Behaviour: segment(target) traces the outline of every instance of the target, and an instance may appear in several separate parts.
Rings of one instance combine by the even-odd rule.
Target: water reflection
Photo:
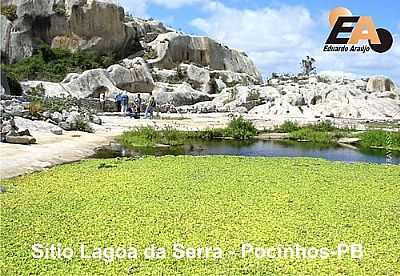
[[[344,147],[336,145],[323,145],[308,143],[303,143],[292,141],[247,141],[226,140],[222,141],[194,141],[183,146],[138,147],[133,149],[127,149],[117,144],[114,144],[98,150],[96,154],[92,158],[110,158],[149,155],[161,156],[166,155],[190,155],[194,156],[213,155],[247,156],[282,157],[306,157],[321,158],[333,161],[354,162],[361,162],[385,164],[400,164],[400,154],[395,152],[391,153],[389,158],[384,150],[372,149],[358,149],[350,147]]]

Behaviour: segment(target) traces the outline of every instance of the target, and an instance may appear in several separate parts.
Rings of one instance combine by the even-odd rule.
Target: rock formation
[[[270,117],[291,118],[340,118],[372,120],[377,119],[400,119],[400,91],[394,92],[366,91],[367,82],[360,80],[340,80],[328,79],[318,76],[310,77],[304,76],[280,77],[270,80],[271,84],[242,86],[238,85],[234,87],[225,89],[210,101],[202,102],[192,105],[178,107],[177,112],[207,113],[212,112],[231,112],[248,113],[266,118]]]
[[[123,8],[118,6],[111,1],[106,0],[1,0],[1,7],[15,5],[17,19],[8,19],[4,16],[0,17],[1,30],[1,52],[3,58],[12,63],[22,58],[31,56],[39,43],[46,43],[52,47],[69,49],[73,51],[90,49],[107,54],[111,53],[121,56],[128,56],[134,54],[141,49],[140,40],[144,39],[147,33],[167,32],[167,28],[157,21],[152,20],[126,19]]]
[[[245,73],[261,81],[261,75],[260,73],[250,58],[245,53],[231,49],[207,37],[201,37],[185,35],[174,32],[169,32],[164,34],[160,34],[154,41],[148,44],[152,50],[156,52],[157,57],[148,62],[160,68],[169,69],[174,69],[178,65],[182,63],[193,63],[204,67],[208,67],[213,70],[222,70],[240,73]]]
[[[106,69],[95,69],[86,71],[80,74],[74,73],[69,74],[62,82],[58,83],[35,81],[21,82],[22,86],[25,92],[27,92],[34,87],[41,86],[44,90],[46,96],[55,97],[65,97],[69,96],[77,98],[88,98],[86,97],[98,98],[100,93],[105,93],[107,98],[112,99],[118,94],[126,91],[134,93],[148,93],[152,91],[154,87],[153,79],[150,70],[145,62],[142,58],[136,58],[131,60],[125,59],[119,64],[113,65]]]
[[[207,37],[191,36],[177,32],[154,20],[146,20],[125,16],[122,8],[106,0],[1,0],[2,5],[16,5],[16,18],[7,18],[1,15],[1,55],[11,62],[32,55],[39,40],[53,46],[72,50],[93,49],[99,52],[118,54],[124,58],[118,63],[104,69],[95,69],[82,72],[69,74],[59,83],[46,82],[35,80],[22,82],[22,87],[26,95],[36,87],[40,87],[47,97],[67,97],[93,100],[97,103],[99,95],[104,93],[109,101],[113,101],[117,94],[127,92],[129,97],[134,97],[136,93],[145,93],[143,100],[147,98],[148,93],[153,92],[161,111],[186,113],[231,112],[248,113],[267,118],[276,116],[280,117],[374,119],[391,119],[400,117],[400,93],[392,81],[385,77],[371,77],[369,80],[320,76],[305,76],[275,75],[264,84],[260,73],[250,58],[243,52],[229,48]],[[40,115],[66,130],[75,129],[77,120],[82,118],[75,111],[69,111]],[[23,114],[25,108],[13,103],[6,107],[16,116]],[[85,121],[100,122],[91,115],[84,117]],[[2,81],[2,93],[7,94],[7,86]]]
[[[394,91],[396,87],[393,81],[386,77],[382,76],[373,76],[369,78],[366,89],[369,92],[383,92],[390,91],[390,92]]]

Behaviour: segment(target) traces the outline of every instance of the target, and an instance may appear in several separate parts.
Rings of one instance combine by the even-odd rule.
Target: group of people
[[[141,111],[142,103],[143,102],[140,94],[137,94],[132,104],[129,103],[129,98],[126,92],[122,94],[121,93],[119,94],[115,97],[115,101],[118,112],[120,112],[125,115],[125,114],[130,116],[131,118],[140,119],[140,115]],[[156,102],[154,96],[150,92],[150,96],[145,105],[145,113],[144,118],[147,119],[152,119],[153,117],[154,112],[156,108]]]

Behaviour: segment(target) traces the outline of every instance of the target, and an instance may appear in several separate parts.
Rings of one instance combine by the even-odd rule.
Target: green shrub
[[[234,80],[230,82],[225,82],[226,86],[229,88],[235,87],[236,86],[240,84],[240,81]]]
[[[296,131],[300,129],[300,128],[296,122],[294,122],[287,120],[282,125],[275,129],[276,132],[288,133]]]
[[[153,49],[151,48],[145,52],[143,58],[145,60],[153,59],[157,58],[157,52]]]
[[[260,99],[260,95],[259,91],[255,90],[251,90],[249,93],[248,98],[249,101],[255,101]]]
[[[14,5],[11,5],[7,6],[1,7],[1,14],[5,16],[8,20],[13,21],[16,19],[17,19],[17,7]]]
[[[54,3],[53,6],[53,11],[58,15],[62,16],[66,15],[66,11],[65,6],[64,4],[58,4]]]
[[[317,131],[324,132],[328,132],[332,131],[337,130],[337,129],[331,121],[323,121],[316,124],[310,124],[305,127]]]
[[[43,85],[41,84],[35,87],[30,88],[29,92],[28,90],[27,93],[27,97],[29,101],[36,101],[41,100],[43,99],[45,95],[45,91]]]
[[[92,127],[91,128],[89,121],[85,119],[84,115],[80,114],[76,119],[76,126],[77,130],[86,132],[93,133],[94,131]]]
[[[30,102],[29,105],[28,110],[29,108],[29,113],[34,116],[39,116],[39,115],[43,110],[42,102],[38,101],[32,101],[34,102]]]
[[[400,150],[400,132],[389,132],[381,130],[370,130],[359,135],[357,136],[361,139],[360,146],[364,148],[369,148],[374,147],[388,149],[396,150]]]
[[[241,116],[233,119],[229,124],[226,130],[225,131],[225,136],[228,136],[233,138],[242,140],[249,139],[253,137],[257,134],[257,130],[252,122],[245,119]]]
[[[33,56],[21,60],[14,64],[8,65],[1,64],[1,68],[8,74],[14,76],[15,79],[19,81],[28,80],[34,80],[38,79],[46,81],[57,82],[62,81],[68,73],[80,73],[86,70],[98,68],[105,68],[117,62],[116,56],[108,55],[100,55],[94,51],[84,51],[73,53],[65,49],[52,49],[46,44],[42,44],[38,49]]]

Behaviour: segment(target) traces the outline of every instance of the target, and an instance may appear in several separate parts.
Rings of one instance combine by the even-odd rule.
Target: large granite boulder
[[[394,91],[396,87],[393,81],[390,79],[386,77],[382,76],[374,76],[369,78],[366,89],[369,92],[373,92],[377,91],[382,92],[390,91]]]
[[[205,67],[208,66],[213,70],[226,70],[238,73],[246,73],[260,80],[262,79],[261,75],[252,61],[245,53],[231,49],[207,37],[191,36],[169,31],[168,33],[160,34],[154,41],[149,44],[152,49],[156,52],[157,58],[149,60],[149,62],[157,67],[167,69],[173,69],[182,63],[194,63]]]
[[[237,86],[238,85],[253,85],[259,83],[259,80],[245,73],[237,73],[229,71],[219,70],[213,70],[193,64],[182,63],[174,69],[162,69],[155,67],[152,70],[153,77],[156,81],[174,84],[179,83],[186,82],[190,84],[192,88],[206,93],[215,94],[221,92],[224,88]]]
[[[64,48],[68,48],[72,50],[85,49],[93,49],[102,52],[118,52],[128,50],[122,48],[129,46],[127,42],[132,42],[135,38],[135,33],[130,31],[124,23],[124,9],[111,1],[102,1],[88,1],[84,4],[77,2],[72,3],[68,9],[68,30],[67,34],[74,34],[72,35],[63,35],[57,36],[52,39],[52,47]]]
[[[286,117],[298,117],[311,119],[316,118],[338,118],[361,119],[387,119],[394,118],[400,114],[400,101],[398,96],[392,92],[366,92],[363,81],[346,79],[330,81],[321,79],[317,82],[301,81],[295,78],[276,81],[275,87],[278,92],[274,98],[266,98],[266,103],[255,107],[248,112],[254,115]]]
[[[39,88],[39,87],[44,90],[45,96],[52,97],[65,97],[72,96],[70,92],[60,83],[56,83],[43,81],[24,81],[26,82],[21,82],[22,90],[23,88],[24,93],[28,93],[30,89],[35,88]]]
[[[31,88],[41,86],[46,96],[55,97],[65,97],[69,96],[77,98],[99,98],[100,93],[105,93],[107,99],[113,99],[119,93],[126,91],[133,93],[148,93],[152,91],[154,87],[154,83],[148,67],[142,58],[137,58],[132,60],[126,59],[119,65],[113,65],[106,69],[95,69],[86,71],[80,74],[74,73],[68,74],[66,78],[61,82],[57,83],[37,81],[30,81],[22,82],[22,86],[25,93],[29,91]]]
[[[192,105],[201,102],[206,101],[210,101],[211,99],[210,95],[193,89],[189,84],[185,83],[175,85],[171,84],[158,83],[153,93],[154,96],[158,105],[171,104],[175,106]]]
[[[132,54],[141,49],[135,24],[125,24],[124,9],[111,0],[103,0],[99,1],[91,0],[1,0],[2,7],[16,5],[17,9],[16,13],[17,18],[11,22],[2,15],[1,20],[1,52],[8,62],[12,63],[22,58],[31,56],[38,44],[45,42],[53,47],[69,49],[73,51],[89,49],[108,54],[112,53],[124,56]]]
[[[148,43],[156,39],[159,34],[168,32],[172,30],[167,27],[159,21],[152,19],[147,19],[133,18],[135,17],[129,19],[131,20],[125,24],[130,28],[134,29],[137,37],[141,42]]]
[[[146,62],[141,58],[137,58],[133,59],[127,59],[123,60],[122,65],[114,65],[108,68],[107,70],[111,79],[114,81],[115,86],[120,89],[125,90],[129,92],[136,93],[151,92],[154,87],[154,82],[150,71]]]
[[[12,24],[5,16],[1,15],[0,16],[0,49],[2,58],[7,58],[8,56],[9,47]]]

